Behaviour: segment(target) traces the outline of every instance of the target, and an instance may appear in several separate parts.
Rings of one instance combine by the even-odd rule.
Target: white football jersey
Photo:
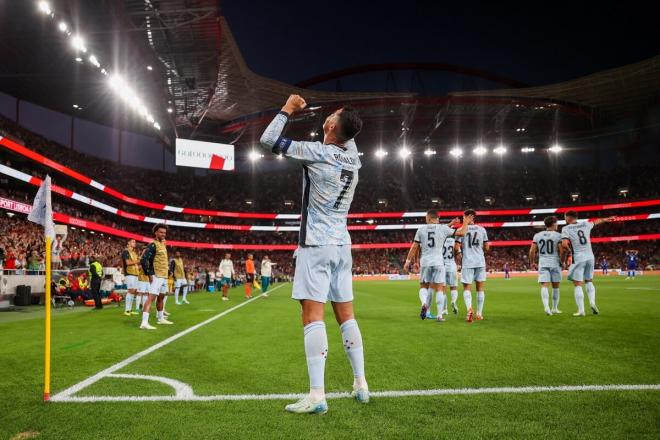
[[[449,236],[445,241],[443,247],[443,256],[446,272],[457,272],[457,267],[454,256],[454,249],[455,239]]]
[[[477,268],[486,267],[485,257],[483,247],[484,243],[488,242],[488,237],[486,231],[482,226],[476,225],[469,225],[466,233],[464,237],[460,237],[456,239],[461,244],[462,256],[462,268]]]
[[[561,235],[562,239],[568,239],[571,244],[573,256],[573,262],[576,263],[594,259],[594,256],[591,245],[590,234],[594,224],[590,222],[586,221],[572,224],[568,224],[563,227]]]
[[[561,244],[561,234],[555,231],[543,231],[534,235],[533,242],[538,246],[538,267],[556,268],[561,266],[559,252],[559,248]]]
[[[443,245],[446,239],[454,235],[455,230],[445,224],[426,224],[419,228],[415,235],[414,241],[420,244],[421,251],[420,266],[426,267],[429,266],[444,266],[443,251]]]
[[[344,147],[318,142],[295,141],[282,137],[281,134],[288,120],[288,116],[281,111],[273,120],[262,135],[261,142],[263,146],[287,158],[299,161],[303,166],[303,194],[299,244],[303,246],[342,245],[350,245],[351,241],[347,226],[347,217],[358,182],[358,176],[361,165],[356,144],[352,139],[346,142]]]

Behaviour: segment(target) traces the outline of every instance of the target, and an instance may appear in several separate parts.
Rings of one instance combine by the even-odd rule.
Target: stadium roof
[[[249,69],[240,51],[229,26],[224,17],[218,17],[222,35],[219,62],[219,68],[215,92],[209,105],[207,117],[222,121],[229,121],[246,115],[280,107],[290,94],[303,94],[309,102],[320,103],[342,101],[350,101],[379,98],[410,97],[414,95],[407,93],[356,93],[328,92],[305,89],[291,85],[256,74]]]
[[[573,80],[546,86],[485,91],[463,92],[450,93],[456,97],[516,97],[549,99],[586,106],[598,111],[604,112],[606,117],[623,117],[633,115],[650,103],[655,102],[660,98],[660,55],[655,57],[633,64],[596,73]]]

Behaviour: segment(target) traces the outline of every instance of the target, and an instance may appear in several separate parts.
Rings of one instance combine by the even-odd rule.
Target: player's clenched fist
[[[306,101],[301,96],[297,95],[290,95],[287,101],[282,110],[290,114],[303,109],[307,106]]]

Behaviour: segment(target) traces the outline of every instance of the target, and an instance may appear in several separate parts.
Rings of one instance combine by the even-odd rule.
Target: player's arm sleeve
[[[128,261],[130,258],[129,252],[127,250],[123,250],[121,256],[122,260],[124,261]]]
[[[421,242],[421,229],[417,229],[417,230],[414,237],[414,242],[419,243]]]
[[[270,123],[260,138],[260,143],[263,148],[270,150],[275,154],[282,154],[288,149],[292,141],[283,137],[282,138],[282,133],[288,121],[289,116],[286,112],[280,111]]]

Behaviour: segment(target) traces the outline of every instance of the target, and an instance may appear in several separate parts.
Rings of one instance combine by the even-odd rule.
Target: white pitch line
[[[111,366],[92,376],[62,391],[51,397],[51,401],[55,401],[71,397],[76,393],[100,380],[105,377],[117,371],[159,349],[200,328],[250,303],[260,298],[264,293],[237,305],[202,322],[186,329],[140,352],[135,354],[124,360]],[[284,286],[289,283],[284,283],[267,292],[270,293]]]
[[[632,391],[660,391],[660,384],[612,384],[610,385],[579,385],[508,387],[416,390],[384,391],[371,392],[371,397],[382,398],[421,397],[447,395],[505,394],[522,394],[564,392]],[[289,393],[291,394],[264,394],[189,396],[184,397],[170,396],[65,396],[51,399],[53,402],[72,403],[119,402],[185,401],[194,402],[219,401],[249,401],[272,400],[294,400],[305,396],[305,394]],[[326,393],[326,399],[332,399],[351,398],[350,393]]]

